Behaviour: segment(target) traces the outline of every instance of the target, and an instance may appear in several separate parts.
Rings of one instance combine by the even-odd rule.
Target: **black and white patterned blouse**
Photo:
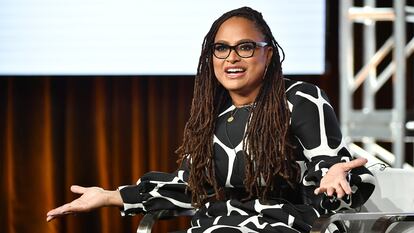
[[[286,78],[286,93],[291,114],[290,131],[294,138],[296,157],[301,169],[301,182],[298,189],[292,190],[281,177],[277,183],[284,192],[275,193],[266,203],[261,203],[257,198],[244,201],[239,198],[229,198],[229,200],[208,202],[197,211],[191,222],[192,227],[185,232],[309,232],[313,222],[322,213],[354,208],[361,206],[369,197],[373,191],[375,183],[372,174],[364,167],[353,169],[348,176],[353,193],[342,198],[329,198],[324,195],[313,195],[314,189],[319,186],[319,182],[333,164],[352,160],[351,156],[342,137],[334,111],[323,91],[316,86],[308,83],[293,81]],[[121,215],[129,215],[162,209],[192,209],[190,193],[186,192],[188,177],[188,167],[184,164],[174,173],[148,172],[134,185],[119,187],[124,204]],[[218,117],[213,141],[215,154],[216,176],[219,185],[234,193],[243,192],[244,168],[244,157],[242,151],[242,140],[249,116],[250,106],[237,108],[230,104]],[[232,117],[231,123],[227,120]]]

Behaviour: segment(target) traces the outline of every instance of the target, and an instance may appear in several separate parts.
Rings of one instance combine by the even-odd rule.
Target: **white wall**
[[[246,5],[261,11],[270,26],[275,37],[284,49],[286,54],[286,60],[284,64],[284,72],[288,74],[322,74],[325,68],[325,0],[256,0],[252,1],[234,0],[117,0],[0,0],[0,75],[164,75],[184,75],[195,74],[203,39],[214,20],[226,11]]]

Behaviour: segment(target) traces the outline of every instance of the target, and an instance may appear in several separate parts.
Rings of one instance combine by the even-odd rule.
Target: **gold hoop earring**
[[[263,75],[262,80],[264,80],[267,73],[268,66],[266,64],[265,70]]]

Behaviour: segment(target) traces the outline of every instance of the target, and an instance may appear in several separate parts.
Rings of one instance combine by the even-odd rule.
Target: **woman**
[[[113,192],[96,187],[71,186],[71,191],[83,195],[76,200],[50,211],[47,215],[47,221],[64,214],[88,211],[105,206],[121,206],[123,216],[161,209],[197,209],[189,232],[227,232],[231,229],[238,232],[308,232],[313,222],[321,213],[358,207],[366,201],[374,188],[373,176],[364,167],[365,159],[352,159],[345,145],[333,110],[325,94],[316,86],[283,78],[281,64],[284,54],[260,13],[248,7],[243,7],[226,13],[214,22],[203,43],[195,84],[190,117],[185,127],[183,145],[176,151],[180,154],[181,167],[173,174],[151,172],[144,175],[135,185],[123,186]]]

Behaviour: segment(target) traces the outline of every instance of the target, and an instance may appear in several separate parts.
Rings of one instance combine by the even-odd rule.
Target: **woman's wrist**
[[[113,206],[122,207],[123,205],[123,203],[119,190],[105,190],[105,193],[107,197],[106,200],[106,206]]]

